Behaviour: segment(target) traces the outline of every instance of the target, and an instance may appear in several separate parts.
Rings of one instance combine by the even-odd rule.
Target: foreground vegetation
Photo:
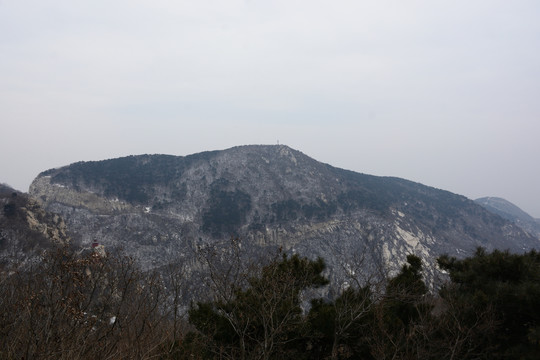
[[[363,282],[350,281],[333,299],[317,298],[316,290],[329,284],[324,275],[325,262],[279,253],[266,261],[248,262],[241,255],[240,245],[233,240],[226,252],[207,250],[200,253],[208,275],[203,283],[209,295],[192,303],[187,311],[182,311],[182,300],[186,295],[182,284],[186,281],[180,267],[170,266],[157,273],[141,272],[130,257],[111,253],[104,257],[93,251],[78,253],[64,247],[49,251],[42,261],[24,269],[3,269],[0,280],[0,358],[5,359],[297,359],[537,359],[540,352],[540,254],[534,251],[521,255],[498,251],[488,254],[480,248],[472,257],[461,260],[444,256],[438,259],[439,266],[449,273],[449,280],[431,292],[423,281],[421,260],[412,254],[407,257],[407,262],[395,276],[388,278],[365,277]]]

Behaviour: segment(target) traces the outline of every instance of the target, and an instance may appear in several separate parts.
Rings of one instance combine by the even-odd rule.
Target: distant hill
[[[512,203],[502,198],[496,197],[484,197],[474,200],[488,210],[514,223],[526,231],[539,238],[540,238],[540,220],[534,218],[524,211]]]
[[[283,145],[252,145],[185,156],[157,155],[143,155],[91,162],[81,162],[41,173],[31,185],[30,192],[47,210],[61,215],[74,233],[74,239],[85,246],[96,240],[107,247],[121,246],[129,253],[137,257],[145,268],[157,267],[173,260],[192,264],[198,248],[238,235],[244,247],[266,252],[279,248],[311,257],[320,256],[326,260],[332,273],[336,274],[351,266],[354,259],[362,258],[363,266],[382,266],[397,269],[409,253],[416,253],[431,265],[437,256],[444,253],[456,256],[470,255],[478,245],[491,250],[497,248],[519,252],[538,247],[540,241],[512,223],[492,213],[465,197],[399,178],[374,176],[341,169],[317,161],[296,150]]]

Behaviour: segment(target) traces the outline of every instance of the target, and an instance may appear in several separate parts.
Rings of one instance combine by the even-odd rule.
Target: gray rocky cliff
[[[67,226],[62,217],[57,214],[47,211],[35,200],[27,195],[13,190],[9,190],[4,187],[0,192],[0,247],[0,268],[10,268],[28,265],[35,261],[39,261],[44,250],[49,249],[54,245],[68,245],[70,241]]]

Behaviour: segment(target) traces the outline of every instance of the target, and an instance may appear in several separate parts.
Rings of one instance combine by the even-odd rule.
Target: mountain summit
[[[322,256],[333,270],[339,268],[351,255],[360,254],[370,263],[380,262],[396,268],[412,252],[431,262],[442,253],[460,256],[470,255],[478,245],[491,250],[496,248],[522,252],[538,246],[540,241],[512,224],[465,197],[399,178],[373,176],[340,169],[317,161],[285,145],[253,145],[195,154],[183,157],[166,155],[141,155],[94,162],[81,162],[41,173],[31,185],[30,192],[48,210],[61,214],[74,234],[73,238],[86,245],[96,240],[106,246],[122,246],[127,252],[136,255],[145,267],[159,266],[173,258],[189,259],[201,245],[236,236],[247,246],[259,249],[278,247],[308,256]]]

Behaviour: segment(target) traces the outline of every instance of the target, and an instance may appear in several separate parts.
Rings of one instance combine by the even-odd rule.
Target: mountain
[[[50,248],[52,244],[66,244],[70,241],[65,223],[59,215],[47,212],[32,198],[5,185],[0,185],[0,271],[7,266],[15,264],[24,266],[40,256],[43,250]]]
[[[514,223],[526,231],[540,239],[540,220],[534,218],[524,211],[512,203],[502,198],[496,197],[484,197],[475,200],[475,202],[481,205],[490,211]]]
[[[497,248],[520,252],[538,247],[540,241],[512,223],[492,213],[465,197],[399,178],[374,176],[341,169],[322,163],[284,145],[253,145],[195,154],[183,157],[167,155],[139,155],[101,161],[82,162],[43,172],[33,182],[29,191],[47,210],[62,215],[71,231],[74,241],[86,246],[95,240],[107,247],[122,247],[127,253],[135,256],[145,268],[158,267],[172,261],[182,261],[196,268],[196,255],[203,246],[238,236],[243,246],[261,252],[268,252],[278,248],[310,257],[321,256],[326,260],[332,276],[342,276],[359,262],[364,269],[371,266],[398,269],[408,253],[416,253],[430,264],[442,253],[460,257],[470,255],[478,245],[490,250]]]

